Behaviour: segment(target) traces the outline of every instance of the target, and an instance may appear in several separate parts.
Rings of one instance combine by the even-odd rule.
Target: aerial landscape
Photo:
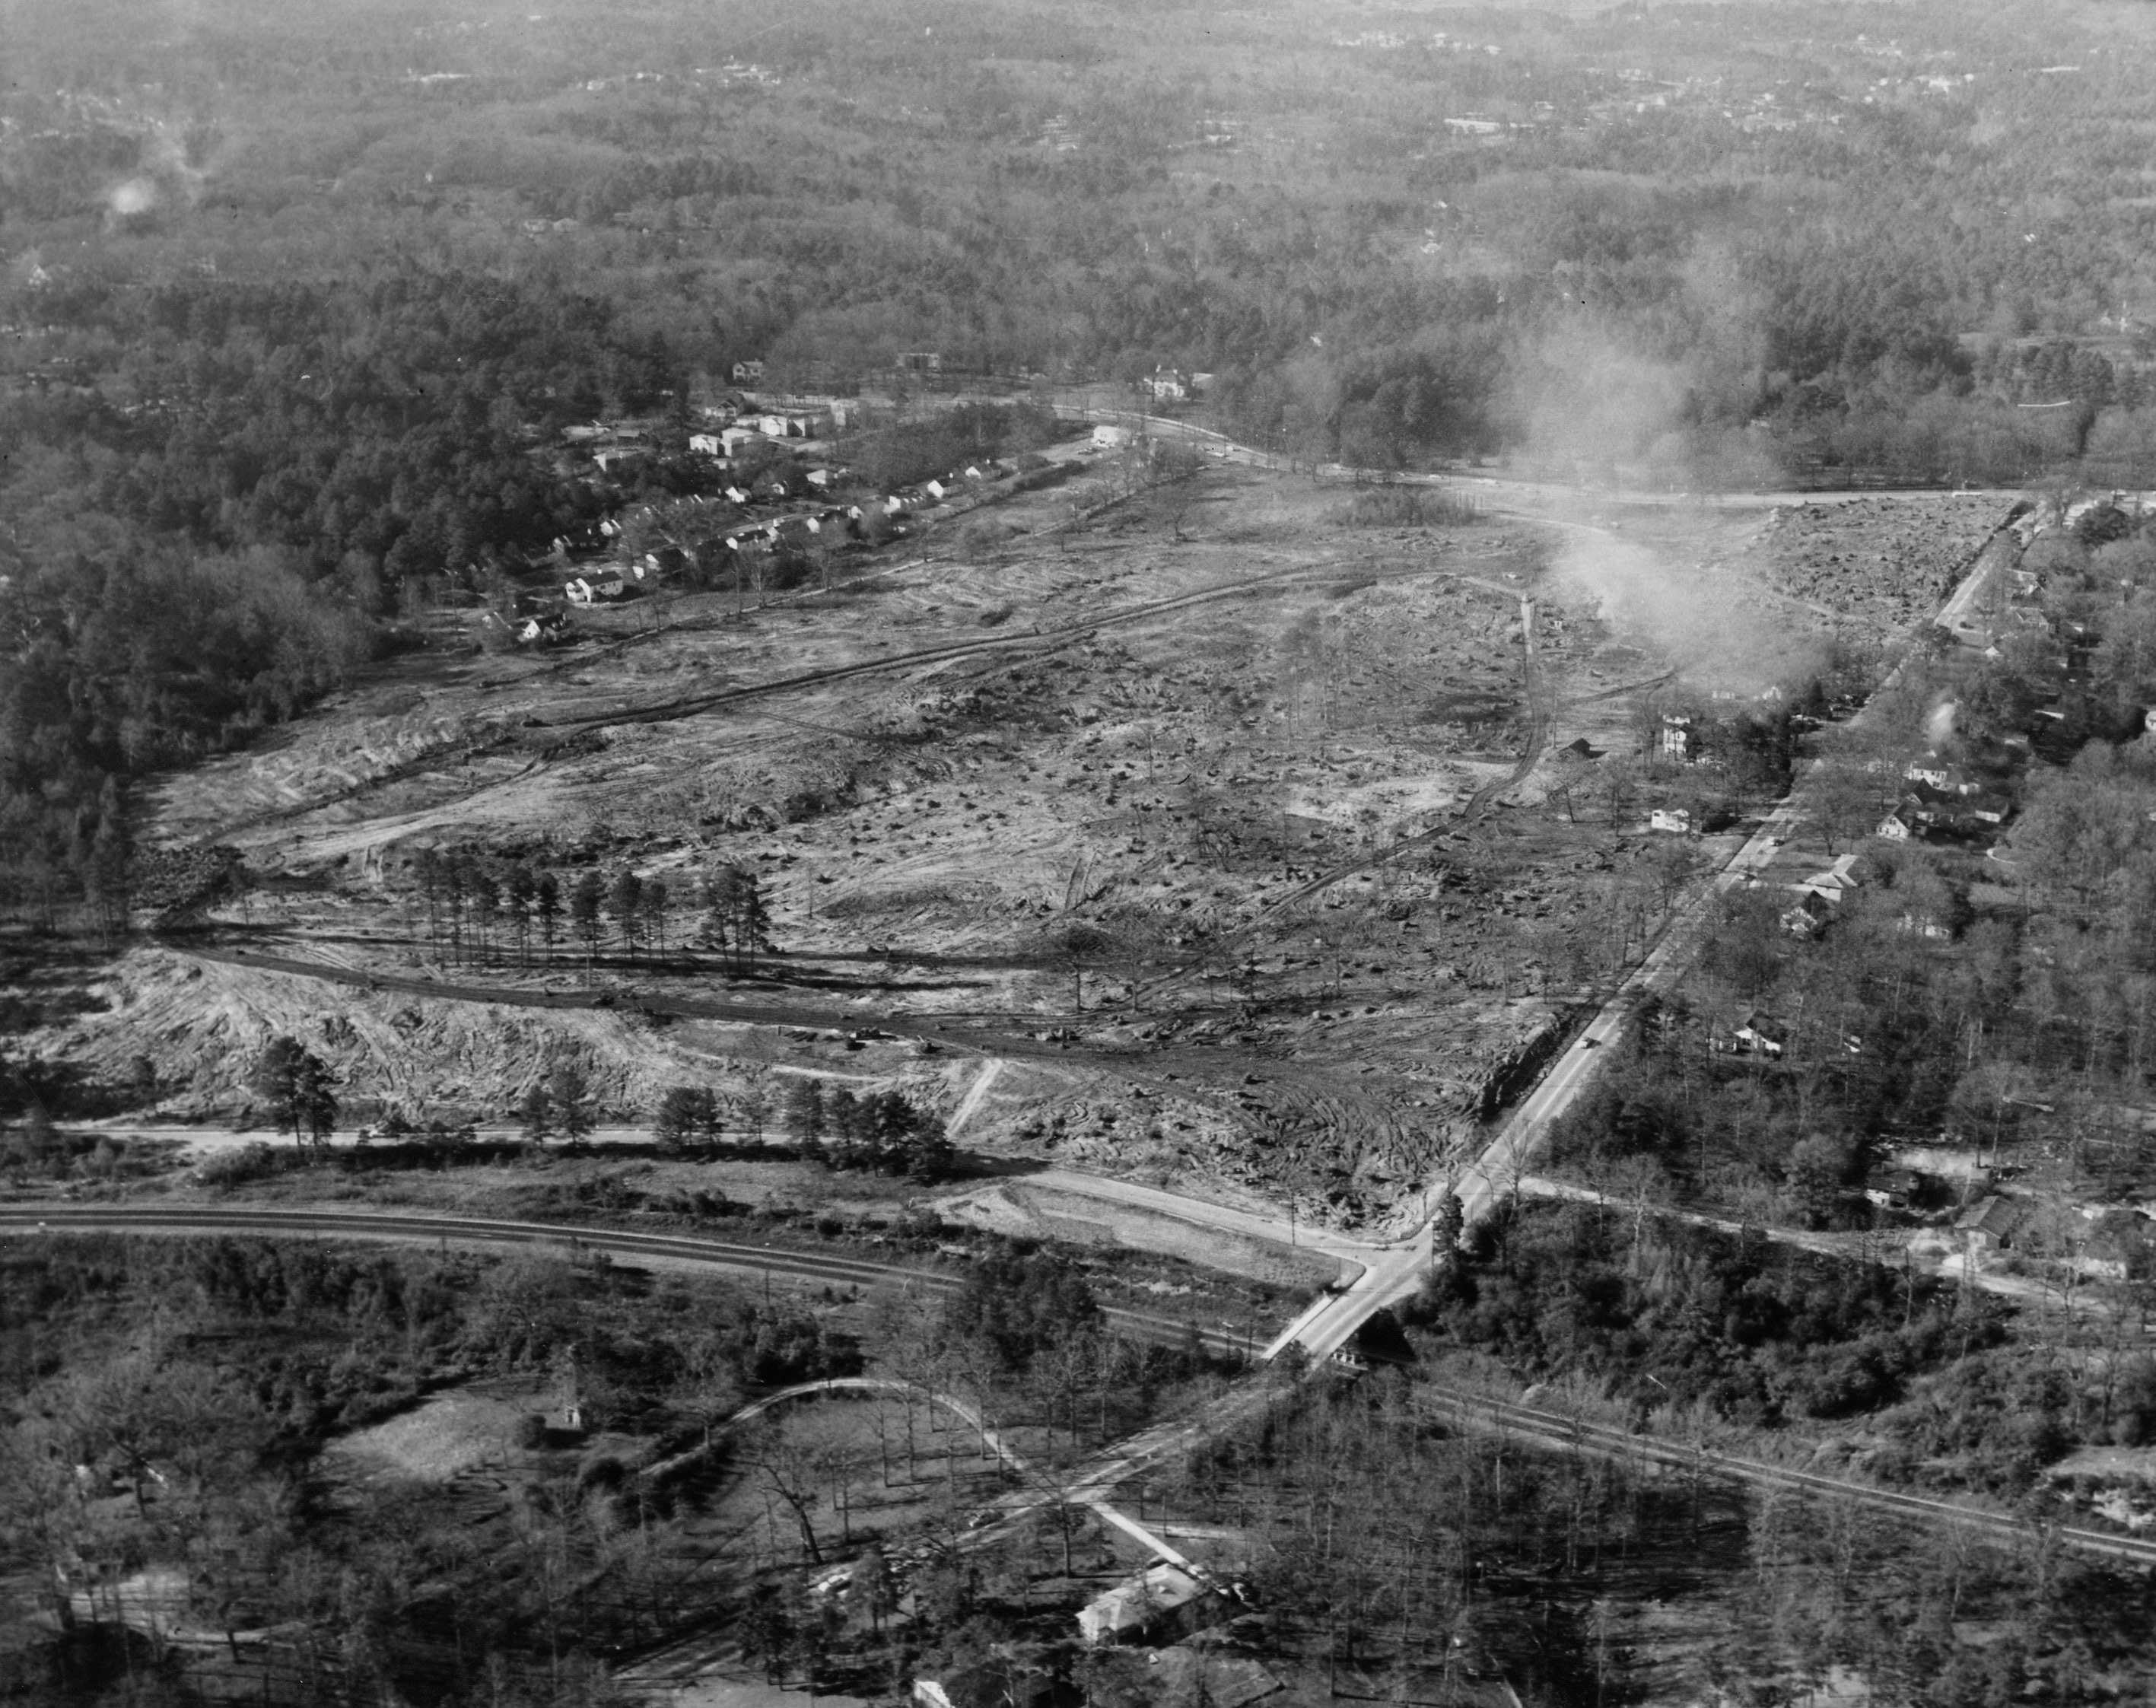
[[[406,1708],[1235,1708],[1353,1701],[1530,1708],[2133,1704],[2156,1698],[2156,9],[2126,0],[1579,4],[846,0],[0,0],[0,1700]]]

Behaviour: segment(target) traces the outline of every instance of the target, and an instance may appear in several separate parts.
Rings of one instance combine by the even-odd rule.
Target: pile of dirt
[[[356,1118],[393,1109],[413,1119],[501,1119],[560,1064],[572,1064],[583,1072],[600,1113],[640,1122],[671,1085],[711,1085],[730,1097],[755,1087],[775,1097],[783,1087],[763,1063],[712,1049],[725,1028],[706,1028],[677,1039],[631,1014],[578,1008],[539,1009],[362,989],[151,947],[123,955],[94,990],[110,1007],[95,1024],[49,1027],[23,1039],[28,1052],[110,1084],[131,1077],[136,1057],[146,1057],[162,1092],[157,1112],[170,1119],[258,1120],[248,1081],[262,1048],[276,1035],[291,1035],[331,1064],[344,1106]],[[947,1095],[938,1079],[925,1077],[916,1095],[932,1103]]]

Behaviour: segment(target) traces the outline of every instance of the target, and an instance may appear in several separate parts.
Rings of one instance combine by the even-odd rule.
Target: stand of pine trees
[[[467,849],[428,849],[413,857],[412,874],[431,948],[454,963],[529,966],[552,962],[558,943],[572,942],[589,967],[608,947],[624,960],[665,956],[670,948],[669,926],[678,907],[700,906],[704,916],[688,941],[720,953],[732,968],[747,968],[773,949],[767,904],[757,874],[727,862],[687,887],[670,886],[665,879],[623,869],[610,877],[588,867],[569,879],[517,862],[495,859]]]
[[[860,1095],[844,1087],[827,1090],[820,1080],[798,1079],[787,1095],[782,1118],[783,1130],[804,1159],[820,1162],[830,1168],[902,1174],[923,1182],[945,1178],[955,1171],[957,1153],[941,1119],[893,1090]]]

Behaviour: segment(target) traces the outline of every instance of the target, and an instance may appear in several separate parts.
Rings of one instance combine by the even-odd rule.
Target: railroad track
[[[944,1295],[963,1285],[963,1277],[834,1254],[806,1252],[692,1236],[489,1218],[369,1212],[187,1207],[0,1205],[0,1236],[95,1232],[176,1236],[316,1237],[552,1249],[565,1253],[667,1259],[737,1273],[783,1275],[865,1287],[901,1285]],[[1703,1447],[1686,1447],[1546,1408],[1424,1389],[1419,1403],[1459,1427],[1511,1434],[1559,1450],[1578,1451],[1848,1501],[1925,1521],[1951,1523],[2008,1545],[2026,1546],[2047,1536],[2062,1546],[2136,1564],[2156,1566],[2156,1541],[2063,1524],[2041,1526],[2018,1516],[1773,1464]],[[1073,1484],[1096,1500],[1116,1482],[1213,1433],[1218,1416],[1201,1422],[1161,1425],[1101,1454]],[[1213,1351],[1242,1352],[1245,1343],[1233,1333],[1117,1307],[1103,1307],[1106,1320],[1134,1339],[1179,1344],[1193,1335]],[[1265,1398],[1247,1389],[1224,1413],[1240,1416]]]
[[[2141,1565],[2156,1565],[2156,1541],[2062,1524],[2041,1524],[2015,1514],[1780,1466],[1702,1446],[1689,1447],[1544,1408],[1425,1390],[1419,1398],[1424,1407],[1462,1428],[1505,1432],[1555,1448],[1705,1475],[1763,1488],[1778,1488],[1846,1501],[1932,1523],[1948,1522],[2005,1544],[2025,1547],[2048,1536],[2061,1545]]]
[[[338,1238],[553,1249],[569,1255],[655,1259],[755,1275],[779,1275],[865,1288],[898,1285],[943,1296],[964,1286],[963,1276],[832,1253],[812,1252],[698,1236],[491,1218],[380,1212],[126,1205],[0,1206],[0,1235],[98,1232],[128,1234]],[[1209,1351],[1241,1352],[1248,1339],[1224,1330],[1115,1306],[1102,1306],[1107,1321],[1127,1336],[1159,1344],[1183,1344],[1194,1334]]]

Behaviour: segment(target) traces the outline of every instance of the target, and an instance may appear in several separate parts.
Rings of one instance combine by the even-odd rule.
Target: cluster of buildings
[[[1933,751],[1905,764],[1902,780],[1907,787],[1897,804],[1875,826],[1875,835],[1894,843],[1928,838],[1968,838],[1983,835],[2003,826],[2012,810],[2011,801],[1990,782],[1973,775]]]

